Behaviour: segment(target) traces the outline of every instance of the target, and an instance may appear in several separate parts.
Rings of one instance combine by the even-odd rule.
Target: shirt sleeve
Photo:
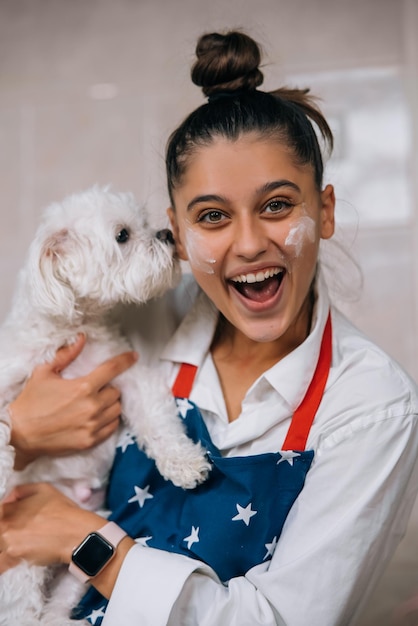
[[[304,488],[289,514],[270,566],[262,564],[249,571],[246,576],[232,579],[227,586],[223,585],[210,568],[199,562],[179,555],[137,546],[132,549],[126,558],[111,598],[103,626],[119,626],[122,614],[124,626],[180,626],[218,626],[225,623],[230,626],[279,625],[303,626],[307,623],[324,626],[348,625],[355,622],[369,593],[404,532],[415,497],[418,484],[417,450],[418,446],[417,414],[386,413],[379,416],[360,418],[322,437]]]

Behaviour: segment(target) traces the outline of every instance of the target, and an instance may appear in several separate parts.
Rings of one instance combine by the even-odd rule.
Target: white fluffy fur
[[[10,444],[10,430],[7,406],[18,394],[35,365],[52,359],[60,346],[74,341],[78,332],[86,333],[87,342],[83,352],[62,374],[69,378],[84,375],[108,358],[130,348],[112,316],[113,309],[121,302],[143,302],[160,295],[175,284],[179,271],[171,243],[159,241],[151,231],[144,216],[131,195],[95,187],[82,193],[73,195],[47,209],[29,252],[27,263],[21,272],[12,309],[0,333],[0,499],[15,483],[45,481],[52,482],[76,500],[85,492],[91,496],[83,505],[96,509],[102,505],[103,490],[113,458],[117,434],[91,451],[57,459],[40,458],[21,473],[13,472],[14,452]],[[183,488],[191,488],[205,479],[209,468],[203,449],[187,438],[169,390],[163,386],[159,372],[147,369],[139,363],[113,381],[122,389],[123,419],[147,454],[155,459],[161,474]],[[51,580],[50,569],[22,564],[0,576],[0,626],[61,626],[78,623],[68,620],[69,607],[75,604],[83,589],[71,575],[53,576],[55,590],[47,601],[44,594],[46,583]],[[126,243],[117,243],[115,237],[124,227],[131,235]]]

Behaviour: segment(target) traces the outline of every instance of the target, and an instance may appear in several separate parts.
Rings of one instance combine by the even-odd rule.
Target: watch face
[[[114,547],[100,535],[96,533],[90,533],[85,539],[74,551],[72,555],[72,560],[87,576],[92,577],[98,574],[114,554]]]

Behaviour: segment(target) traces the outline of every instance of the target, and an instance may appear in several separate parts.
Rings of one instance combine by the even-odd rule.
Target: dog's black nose
[[[174,239],[171,229],[161,229],[163,230],[159,230],[156,234],[157,239],[165,243],[175,244]]]

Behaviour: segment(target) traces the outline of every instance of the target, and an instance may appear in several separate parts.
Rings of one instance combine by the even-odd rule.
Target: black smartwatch
[[[68,570],[82,582],[85,583],[95,576],[106,566],[116,553],[116,549],[121,540],[126,536],[126,532],[113,522],[108,522],[106,525],[97,531],[90,533],[73,551],[71,561]]]

